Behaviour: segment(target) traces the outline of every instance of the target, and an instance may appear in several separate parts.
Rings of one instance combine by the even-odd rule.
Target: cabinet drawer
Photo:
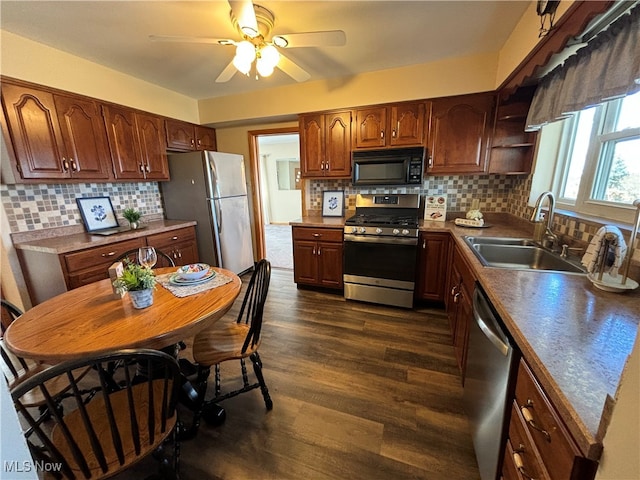
[[[108,278],[109,277],[108,268],[111,264],[110,262],[108,265],[102,265],[81,271],[77,273],[73,273],[69,275],[67,280],[69,289],[73,289]]]
[[[524,420],[515,400],[512,405],[511,418],[509,426],[509,442],[512,452],[505,452],[504,464],[512,463],[512,467],[517,473],[516,479],[527,478],[527,475],[532,478],[542,480],[549,480],[549,476],[537,451],[530,436],[528,435]],[[522,466],[522,470],[519,471],[516,463],[514,454],[518,455],[521,461]]]
[[[195,227],[188,227],[147,236],[147,245],[163,250],[169,250],[171,246],[189,241],[195,241]]]
[[[108,266],[112,263],[121,255],[128,250],[137,248],[144,245],[144,238],[135,239],[114,243],[77,252],[68,254],[64,256],[68,272],[71,275],[80,270],[98,266]]]
[[[566,430],[562,422],[526,364],[521,360],[516,385],[516,398],[518,414],[534,442],[549,473],[550,478],[554,480],[566,479],[570,478],[574,469],[574,462],[581,454],[577,446]]]
[[[321,241],[330,242],[338,242],[342,243],[343,239],[343,233],[342,229],[315,228],[305,227],[294,227],[292,230],[293,240],[300,240]]]

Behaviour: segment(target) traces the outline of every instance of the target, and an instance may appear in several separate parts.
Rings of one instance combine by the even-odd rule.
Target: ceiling
[[[227,1],[62,1],[1,0],[0,5],[0,24],[2,29],[194,98],[199,99],[237,94],[278,86],[296,84],[294,80],[278,70],[270,77],[257,80],[236,73],[228,83],[215,83],[216,78],[234,56],[234,47],[208,44],[151,42],[148,35],[180,35],[240,39],[230,20],[230,8]],[[288,57],[311,74],[310,81],[354,76],[362,73],[490,52],[499,50],[529,5],[530,1],[418,1],[285,1],[255,0],[275,14],[275,25],[271,34],[307,32],[321,30],[344,30],[348,42],[342,47],[310,47],[284,50]]]

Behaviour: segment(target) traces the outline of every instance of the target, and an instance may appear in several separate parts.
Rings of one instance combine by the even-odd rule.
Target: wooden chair
[[[157,260],[155,267],[175,267],[175,263],[171,256],[164,252],[156,248]],[[117,259],[114,261],[123,261],[124,259],[128,259],[133,262],[137,262],[138,248],[132,249],[125,252]]]
[[[10,389],[18,385],[27,379],[49,368],[52,365],[45,363],[36,361],[20,357],[8,350],[3,341],[4,333],[11,323],[16,319],[22,315],[22,311],[17,307],[8,301],[1,299],[1,319],[0,354],[2,358],[2,368],[4,376]],[[65,393],[69,390],[69,384],[63,377],[49,381],[47,385],[50,391],[55,393],[56,396]],[[27,405],[45,407],[45,399],[40,391],[34,391],[22,401]],[[86,374],[88,368],[83,372]]]
[[[56,478],[102,479],[115,475],[152,453],[160,460],[160,474],[166,478],[177,478],[179,462],[178,427],[177,412],[175,408],[180,380],[179,366],[174,358],[156,350],[138,349],[115,352],[93,357],[63,362],[33,376],[12,389],[11,394],[26,439],[34,461],[55,467],[61,475]],[[57,409],[58,395],[48,388],[48,383],[57,378],[64,378],[70,385],[71,395],[63,400],[64,409]],[[22,400],[34,391],[39,391],[44,397],[51,415],[45,417]],[[106,366],[113,361],[132,366],[117,370],[117,389],[110,388],[111,375]],[[82,389],[89,385],[97,388],[97,393],[89,402]],[[152,374],[142,378],[135,376],[136,365],[142,365]],[[91,374],[79,378],[78,373],[90,368]],[[163,444],[173,440],[173,453]]]
[[[246,291],[240,311],[236,320],[232,322],[221,320],[211,328],[198,333],[195,337],[193,347],[193,356],[199,370],[196,383],[200,392],[200,402],[196,409],[192,429],[197,429],[201,416],[212,423],[218,423],[216,403],[259,387],[262,393],[267,410],[272,410],[273,404],[262,371],[262,362],[258,352],[263,318],[263,313],[269,287],[271,272],[271,263],[262,258],[256,265]],[[239,360],[243,379],[243,387],[237,390],[221,394],[220,375],[220,364],[231,360]],[[215,387],[214,398],[208,401],[204,399],[211,366],[215,366]],[[253,383],[249,382],[245,361],[247,357],[251,360],[257,381]],[[209,412],[215,412],[212,416]]]

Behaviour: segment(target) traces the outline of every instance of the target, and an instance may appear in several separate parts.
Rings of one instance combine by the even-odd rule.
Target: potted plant
[[[149,306],[153,304],[153,291],[156,287],[156,278],[154,272],[150,269],[125,259],[125,264],[122,275],[112,282],[118,293],[129,292],[134,308],[141,309]]]
[[[139,225],[139,220],[141,216],[141,213],[133,208],[129,207],[123,211],[123,217],[129,221],[131,229],[137,229]]]

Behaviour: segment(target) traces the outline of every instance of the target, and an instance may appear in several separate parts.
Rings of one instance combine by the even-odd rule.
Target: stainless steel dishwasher
[[[468,353],[463,398],[471,429],[474,447],[480,473],[481,480],[496,480],[499,476],[498,467],[501,463],[508,427],[508,419],[510,411],[509,399],[513,398],[514,381],[520,354],[506,334],[501,320],[480,286],[476,285],[473,297],[473,318],[469,330]]]

